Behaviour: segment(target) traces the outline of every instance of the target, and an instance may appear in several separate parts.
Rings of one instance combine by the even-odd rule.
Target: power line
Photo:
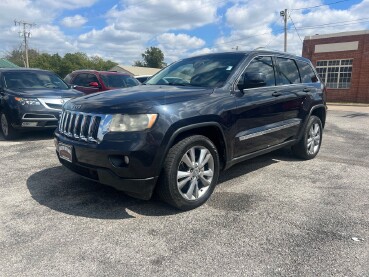
[[[301,42],[303,43],[303,42],[298,32],[294,22],[291,16],[289,14],[289,17],[297,34]]]
[[[369,22],[368,18],[367,20],[353,21],[346,21],[335,23],[331,23],[319,25],[310,26],[302,27],[297,28],[297,30],[314,29],[318,27],[328,27],[345,26],[354,24],[363,23]]]
[[[338,1],[330,3],[320,5],[308,7],[301,8],[295,9],[290,9],[293,11],[301,10],[310,9],[318,8],[319,7],[332,5],[344,2],[350,1],[352,0],[340,0],[342,1]]]

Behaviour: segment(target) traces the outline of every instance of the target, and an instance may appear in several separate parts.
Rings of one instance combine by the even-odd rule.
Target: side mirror
[[[264,73],[258,72],[248,72],[250,73],[245,73],[243,79],[241,79],[238,85],[239,89],[244,89],[253,88],[262,87],[267,85],[266,80],[267,79]]]
[[[90,82],[89,85],[90,87],[99,88],[99,86],[98,82]]]
[[[319,81],[317,77],[318,76],[313,76],[311,79],[312,82],[315,83]]]

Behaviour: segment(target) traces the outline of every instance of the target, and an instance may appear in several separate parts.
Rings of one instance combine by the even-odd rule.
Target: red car
[[[139,81],[127,74],[117,72],[109,71],[83,70],[77,70],[67,75],[64,79],[65,82],[73,86],[74,89],[78,90],[87,94],[120,88],[130,87],[139,85],[141,83]]]

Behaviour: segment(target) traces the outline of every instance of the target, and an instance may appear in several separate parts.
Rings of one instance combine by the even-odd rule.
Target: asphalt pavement
[[[155,199],[148,201],[137,200],[113,189],[84,179],[62,167],[57,160],[51,133],[31,133],[16,141],[5,141],[0,137],[0,276],[369,276],[369,107],[338,106],[330,105],[321,151],[315,159],[308,161],[295,159],[288,148],[241,163],[221,174],[220,182],[210,200],[203,207],[187,212],[180,212]]]

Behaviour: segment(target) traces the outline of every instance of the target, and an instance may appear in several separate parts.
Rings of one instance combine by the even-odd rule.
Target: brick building
[[[303,44],[303,48],[302,55],[311,60],[327,87],[327,100],[331,102],[346,102],[369,103],[369,30],[358,31],[338,33],[323,35],[317,35],[305,37]]]

